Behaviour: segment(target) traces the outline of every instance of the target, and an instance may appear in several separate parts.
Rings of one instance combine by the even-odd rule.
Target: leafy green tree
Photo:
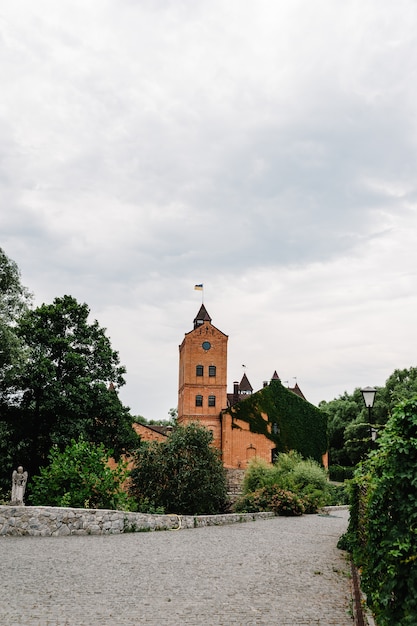
[[[178,412],[176,408],[171,408],[168,412],[170,419],[147,419],[141,415],[133,416],[133,421],[140,424],[154,426],[152,425],[170,426],[174,427],[176,425],[177,415]]]
[[[328,419],[329,453],[329,459],[330,465],[351,465],[351,460],[344,447],[345,441],[344,436],[345,428],[361,414],[363,407],[363,400],[357,396],[357,394],[350,395],[345,392],[342,396],[330,402],[321,402],[319,406],[327,415]]]
[[[24,341],[27,351],[27,359],[23,370],[18,371],[14,381],[16,395],[19,399],[13,422],[14,437],[25,446],[27,457],[26,465],[30,475],[36,474],[45,463],[50,448],[56,444],[61,450],[73,440],[82,435],[87,441],[104,444],[106,448],[114,450],[116,460],[125,450],[137,446],[137,438],[133,431],[128,408],[124,407],[118,399],[116,388],[124,384],[124,367],[120,366],[118,353],[112,349],[110,341],[97,321],[88,323],[89,309],[86,304],[79,304],[71,295],[55,299],[52,305],[43,305],[32,311],[28,311],[20,318],[17,329],[19,337]]]
[[[21,362],[24,357],[23,345],[16,333],[16,324],[22,313],[28,309],[31,297],[28,291],[21,283],[19,270],[17,264],[6,256],[4,252],[0,247],[0,418],[9,399],[9,378],[11,368]]]
[[[396,369],[388,378],[383,388],[379,389],[376,398],[375,408],[372,412],[375,417],[375,421],[381,424],[385,424],[388,418],[392,415],[395,408],[400,402],[411,398],[417,395],[417,367],[411,367],[407,369]],[[382,405],[385,407],[383,411],[377,409]]]
[[[20,360],[22,356],[22,346],[16,334],[16,323],[19,318],[27,309],[31,300],[31,295],[28,291],[21,283],[20,272],[16,263],[7,257],[3,250],[0,247],[0,395],[0,400],[4,399],[4,395],[7,390],[7,375],[11,366]]]
[[[107,463],[113,451],[106,451],[103,444],[95,445],[80,438],[78,441],[72,440],[61,453],[57,446],[52,447],[48,456],[49,462],[48,466],[40,468],[40,475],[32,477],[30,502],[37,506],[62,506],[82,508],[100,508],[124,510],[130,510],[132,503],[124,489],[128,474],[127,463],[120,459],[114,470]]]
[[[11,425],[13,418],[13,407],[18,399],[11,383],[11,373],[21,367],[24,362],[26,354],[22,342],[16,333],[16,325],[20,317],[28,308],[31,300],[31,296],[27,289],[21,284],[20,272],[16,263],[8,257],[0,247],[0,456],[1,460],[0,481],[0,490],[3,494],[3,498],[7,499],[10,495],[10,479],[14,462],[20,451],[21,445],[19,441],[15,441],[13,437],[13,429]]]
[[[140,415],[131,416],[134,423],[137,423],[146,425],[148,422],[145,417],[144,417]]]
[[[135,465],[131,473],[131,493],[141,509],[141,503],[146,502],[153,508],[163,507],[165,511],[180,514],[213,514],[222,510],[226,500],[226,481],[225,472],[217,450],[212,447],[212,432],[197,424],[177,427],[164,442],[142,443],[135,456]]]
[[[351,464],[356,465],[366,457],[375,445],[371,435],[372,423],[360,421],[364,418],[360,417],[359,418],[346,426],[344,433],[344,450],[349,458]]]
[[[175,424],[177,420],[178,416],[178,407],[171,407],[168,411],[168,413],[170,417],[170,422],[172,422],[172,424]]]
[[[395,370],[383,387],[378,387],[374,405],[370,415],[364,403],[360,389],[356,388],[352,394],[345,393],[338,398],[328,402],[320,402],[320,409],[326,413],[328,419],[329,453],[330,465],[354,465],[366,456],[372,447],[370,436],[371,427],[375,427],[378,432],[382,432],[383,428],[395,407],[400,401],[408,399],[417,393],[417,368],[411,366],[409,369]]]

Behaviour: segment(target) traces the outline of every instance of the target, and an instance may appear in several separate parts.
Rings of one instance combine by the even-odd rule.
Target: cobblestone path
[[[278,518],[232,525],[184,530],[103,536],[35,537],[0,537],[1,571],[0,624],[6,626],[84,626],[189,625],[193,626],[270,625],[323,625],[352,626],[350,568],[344,554],[336,548],[338,538],[347,528],[348,510],[335,510],[329,516],[311,515],[295,518]]]

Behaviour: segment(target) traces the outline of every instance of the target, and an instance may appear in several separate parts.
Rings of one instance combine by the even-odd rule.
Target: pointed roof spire
[[[275,370],[272,377],[272,380],[280,380],[280,379],[276,371],[277,370]]]
[[[194,324],[194,329],[201,325],[206,321],[211,322],[211,318],[208,313],[204,305],[205,304],[202,304],[198,313],[196,317],[193,322]]]
[[[248,393],[252,393],[253,389],[246,375],[246,373],[244,373],[240,383],[239,388],[240,392]]]
[[[290,388],[290,392],[291,391],[303,399],[306,400],[306,399],[299,386],[298,387],[298,383],[297,382],[293,388]]]

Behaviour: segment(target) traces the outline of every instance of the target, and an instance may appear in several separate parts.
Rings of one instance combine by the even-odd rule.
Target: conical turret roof
[[[246,375],[246,373],[244,373],[240,383],[239,386],[239,390],[246,393],[248,392],[252,393],[253,389]]]
[[[193,322],[194,324],[194,328],[195,328],[200,325],[207,321],[207,322],[211,322],[211,318],[208,313],[204,305],[205,304],[202,304],[198,313]]]

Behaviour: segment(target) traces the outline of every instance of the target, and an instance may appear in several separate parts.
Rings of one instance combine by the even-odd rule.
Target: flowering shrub
[[[271,511],[280,516],[295,516],[302,515],[305,509],[303,502],[297,495],[289,491],[281,489],[276,485],[270,485],[259,489],[254,492],[249,493],[239,498],[235,504],[234,509],[237,512],[254,512]]]
[[[256,507],[252,510],[272,510],[270,498],[279,491],[281,493],[285,492],[290,493],[301,502],[305,513],[316,513],[320,507],[329,504],[333,504],[333,498],[334,494],[327,478],[326,471],[316,461],[309,459],[305,460],[296,450],[279,454],[274,466],[260,459],[253,459],[246,470],[243,485],[243,490],[246,495],[246,507]],[[258,496],[253,500],[250,496],[254,493],[264,493],[264,499],[260,503]],[[267,503],[269,509],[255,508],[261,506],[266,506]],[[265,494],[268,494],[268,501],[265,505]]]

